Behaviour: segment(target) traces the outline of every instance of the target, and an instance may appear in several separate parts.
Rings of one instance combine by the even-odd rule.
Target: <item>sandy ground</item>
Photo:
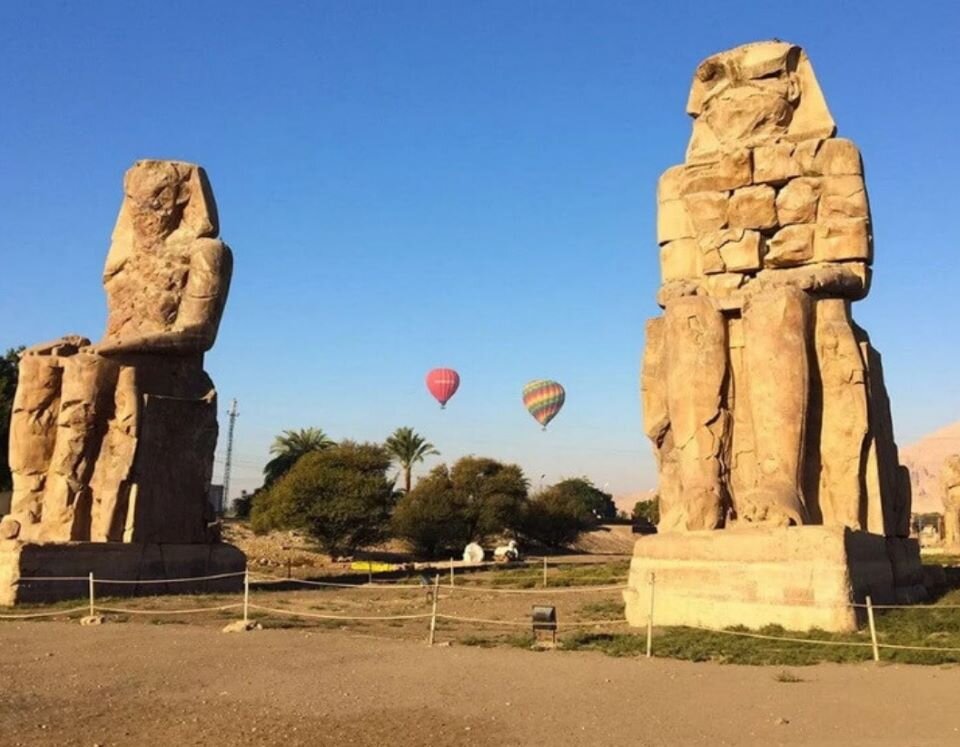
[[[0,741],[5,745],[387,745],[623,745],[732,744],[939,745],[960,743],[960,668],[857,665],[823,665],[792,670],[802,682],[777,682],[778,668],[754,668],[660,660],[615,659],[588,652],[532,652],[509,648],[427,647],[421,642],[326,630],[267,630],[227,635],[210,626],[109,624],[85,628],[73,623],[0,624]]]

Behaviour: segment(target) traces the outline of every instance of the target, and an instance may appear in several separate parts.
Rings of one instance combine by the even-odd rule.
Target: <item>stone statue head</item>
[[[735,148],[751,147],[784,139],[795,141],[833,136],[836,129],[809,61],[801,48],[785,42],[772,41],[745,45],[713,55],[702,62],[696,70],[686,109],[694,119],[694,131],[688,149],[688,159]]]
[[[124,179],[124,198],[112,236],[112,242],[105,269],[105,279],[111,278],[134,252],[142,250],[152,251],[161,245],[183,246],[201,237],[216,237],[219,232],[217,209],[205,171],[199,166],[185,162],[160,160],[142,160],[135,163],[126,173]]]
[[[187,234],[184,238],[197,238],[205,236],[215,236],[218,232],[216,208],[205,172],[199,166],[177,161],[144,160],[136,162],[125,174],[124,183],[125,198],[116,228],[130,230],[135,241],[146,244],[162,241],[175,234]]]

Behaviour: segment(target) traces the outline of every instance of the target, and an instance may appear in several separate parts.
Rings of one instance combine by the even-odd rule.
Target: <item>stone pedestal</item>
[[[739,625],[754,629],[773,624],[799,631],[815,628],[837,632],[856,630],[864,612],[849,606],[851,602],[863,603],[868,594],[876,604],[913,603],[926,597],[917,541],[893,538],[837,527],[803,526],[784,528],[751,527],[664,534],[643,537],[636,542],[625,599],[627,622],[636,627],[646,626],[650,599],[650,574],[655,574],[654,625],[688,625],[719,629]]]
[[[228,544],[145,544],[80,542],[47,544],[0,541],[0,606],[87,598],[89,591],[86,577],[92,572],[96,579],[140,581],[195,577],[242,572],[246,566],[246,556],[237,548]],[[242,575],[227,578],[203,581],[165,584],[96,584],[97,596],[122,596],[208,592],[238,592],[244,587]],[[77,581],[23,581],[31,577],[85,577]]]

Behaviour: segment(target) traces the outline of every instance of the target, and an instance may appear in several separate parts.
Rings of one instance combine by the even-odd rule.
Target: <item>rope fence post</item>
[[[654,611],[655,589],[655,574],[651,571],[649,579],[650,583],[650,593],[647,624],[646,647],[646,658],[652,658],[652,652],[653,619]]]
[[[546,555],[543,558],[543,587],[546,588],[548,584],[548,561]]]
[[[95,582],[94,573],[91,571],[88,576],[89,600],[89,617],[95,617]]]
[[[249,622],[249,569],[247,568],[244,573],[244,586],[243,609],[243,621],[245,624]]]
[[[438,572],[435,576],[433,594],[432,608],[430,624],[428,644],[430,646],[434,646],[437,617],[438,601],[440,577]]]
[[[449,585],[454,588],[455,584],[454,557],[450,557],[449,574]]]
[[[866,603],[869,627],[870,629],[873,656],[874,662],[879,662],[880,659],[875,622],[871,596],[867,594],[866,599]]]

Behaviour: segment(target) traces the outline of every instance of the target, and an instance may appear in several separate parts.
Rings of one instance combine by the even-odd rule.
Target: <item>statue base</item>
[[[211,592],[225,593],[241,591],[243,587],[243,575],[217,579],[176,583],[138,583],[108,584],[105,580],[144,581],[189,578],[244,572],[247,558],[238,548],[228,544],[143,544],[79,542],[67,543],[27,543],[14,541],[0,541],[0,606],[7,606],[87,598],[89,594],[88,574],[105,581],[96,583],[96,595],[103,597]],[[80,580],[34,581],[23,580],[38,577],[81,577]]]
[[[927,598],[917,540],[893,538],[838,527],[804,526],[783,528],[746,527],[709,531],[667,533],[640,538],[635,545],[627,590],[623,591],[628,624],[637,627],[646,626],[651,602],[651,572],[654,576],[653,619],[656,626],[695,626],[720,629],[736,625],[754,629],[774,624],[790,630],[804,631],[814,628],[835,632],[853,632],[865,618],[865,609],[850,607],[851,603],[863,603],[868,594],[874,604],[911,604]]]

